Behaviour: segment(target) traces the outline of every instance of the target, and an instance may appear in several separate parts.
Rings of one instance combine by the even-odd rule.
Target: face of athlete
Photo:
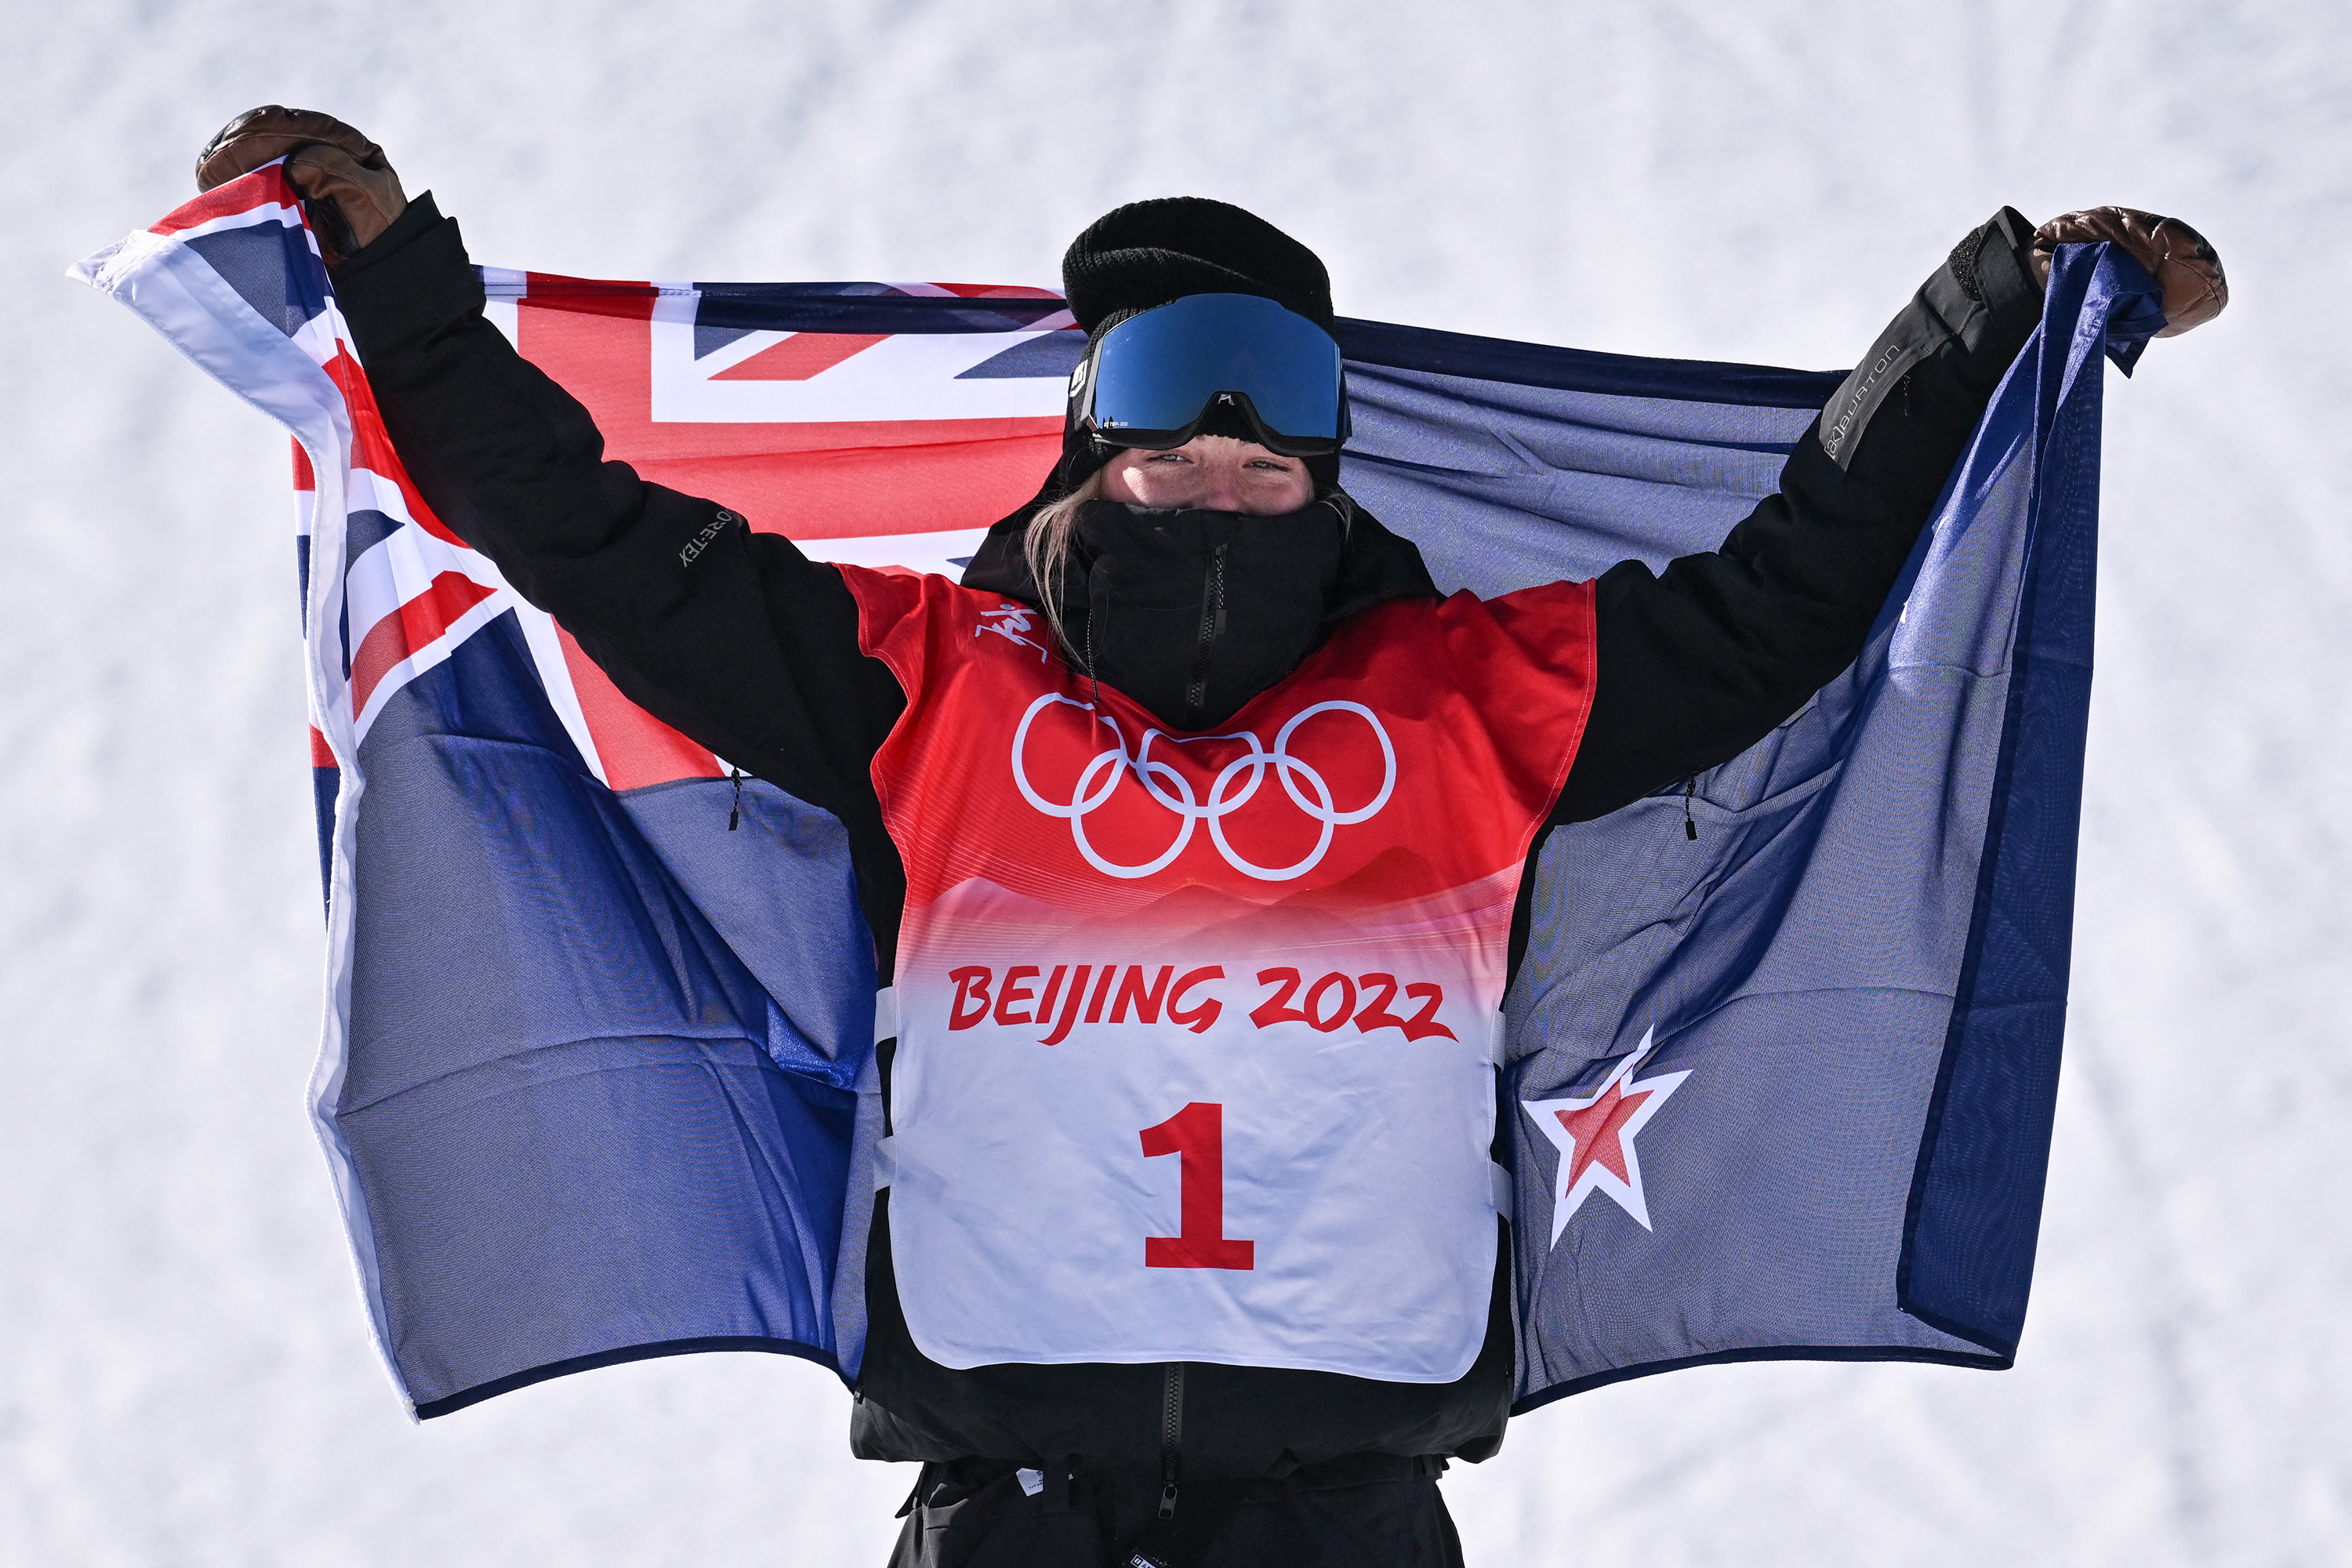
[[[1180,447],[1160,451],[1122,451],[1105,468],[1102,493],[1108,500],[1155,509],[1194,509],[1272,517],[1297,510],[1313,500],[1313,482],[1302,460],[1276,454],[1256,444],[1224,436],[1202,435]]]

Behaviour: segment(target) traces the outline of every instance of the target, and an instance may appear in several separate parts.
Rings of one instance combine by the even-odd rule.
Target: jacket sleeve
[[[522,596],[554,616],[630,700],[730,762],[840,817],[848,829],[869,916],[887,952],[903,879],[871,785],[869,763],[905,705],[887,668],[860,652],[856,606],[838,572],[718,504],[642,480],[626,463],[604,460],[603,439],[586,408],[518,353],[481,312],[485,298],[457,229],[425,195],[335,276],[336,291],[394,447],[426,502],[467,543],[491,559]]]
[[[2027,264],[2033,226],[2007,207],[1969,235],[1888,326],[1788,459],[1778,493],[1768,498],[1711,553],[1679,558],[1655,575],[1640,561],[1622,563],[1601,576],[1596,588],[1597,685],[1585,736],[1551,820],[1589,820],[1730,759],[1768,733],[1854,659],[1999,382],[2041,318],[2042,292]]]

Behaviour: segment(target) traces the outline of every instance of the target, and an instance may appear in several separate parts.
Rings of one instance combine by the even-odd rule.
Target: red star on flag
[[[1654,1028],[1595,1092],[1582,1097],[1523,1102],[1528,1112],[1559,1152],[1551,1240],[1556,1243],[1570,1219],[1593,1191],[1607,1195],[1646,1229],[1651,1228],[1634,1137],[1689,1075],[1687,1069],[1635,1081],[1632,1074],[1654,1050]]]

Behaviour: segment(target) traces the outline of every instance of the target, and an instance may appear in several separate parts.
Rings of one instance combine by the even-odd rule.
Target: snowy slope
[[[2035,1307],[2016,1372],[1777,1364],[1688,1372],[1585,1394],[1516,1425],[1501,1458],[1446,1482],[1475,1563],[2307,1564],[2340,1560],[2352,1526],[2343,1303],[2352,1292],[2352,1228],[2334,1127],[2352,1108],[2338,990],[2349,978],[2342,607],[2352,601],[2352,396],[2334,289],[2352,232],[2352,13],[2340,4],[1686,2],[1604,8],[1499,0],[1459,13],[1401,1],[971,7],[905,0],[785,5],[147,4],[12,8],[0,80],[5,536],[0,619],[0,1562],[47,1564],[878,1563],[908,1474],[845,1458],[845,1397],[823,1372],[773,1357],[700,1357],[600,1371],[412,1428],[376,1366],[301,1095],[316,1037],[319,935],[282,438],[60,268],[185,197],[194,151],[229,113],[271,99],[335,110],[385,142],[413,189],[434,188],[483,260],[593,275],[1050,280],[1067,237],[1118,201],[1184,191],[1239,200],[1320,249],[1346,313],[1589,347],[1820,367],[1845,364],[1961,232],[2006,200],[2034,216],[2108,199],[2182,214],[2216,239],[2239,292],[2229,316],[2110,383],[2106,537],[2073,1025]]]

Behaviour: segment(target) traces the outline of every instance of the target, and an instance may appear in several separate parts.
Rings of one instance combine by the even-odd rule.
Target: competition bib
[[[1209,733],[1172,733],[1139,704],[1068,669],[1037,612],[941,579],[845,567],[866,650],[893,668],[909,702],[872,767],[887,824],[905,860],[909,889],[896,966],[889,1237],[905,1319],[919,1349],[940,1363],[1199,1361],[1318,1370],[1392,1381],[1450,1382],[1466,1373],[1484,1339],[1497,1243],[1493,1168],[1496,1050],[1510,918],[1525,857],[1566,776],[1591,698],[1591,585],[1559,584],[1503,597],[1391,603],[1355,617],[1295,672]]]

